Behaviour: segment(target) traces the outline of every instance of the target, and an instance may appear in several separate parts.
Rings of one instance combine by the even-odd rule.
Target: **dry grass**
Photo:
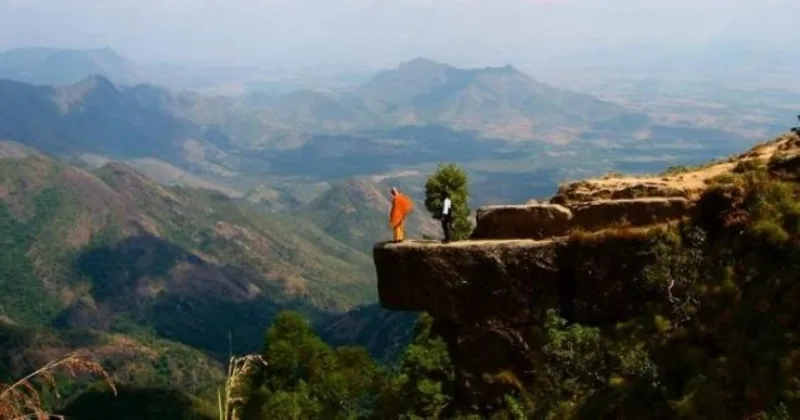
[[[218,416],[219,420],[242,420],[243,416],[243,409],[247,404],[249,397],[249,392],[253,382],[253,378],[260,376],[268,365],[267,360],[260,355],[247,355],[242,357],[231,356],[229,360],[228,370],[226,380],[222,389],[218,389]]]
[[[800,153],[800,136],[786,135],[773,140],[759,144],[743,154],[713,161],[694,167],[678,166],[670,168],[662,174],[655,176],[619,176],[612,174],[597,178],[562,184],[551,201],[563,205],[574,202],[645,196],[681,196],[697,199],[708,186],[710,179],[725,174],[750,170],[763,165],[779,152]]]
[[[616,171],[612,171],[603,175],[602,179],[612,179],[623,178],[625,175],[623,173]]]
[[[117,391],[109,375],[100,364],[76,353],[72,353],[59,359],[53,360],[13,384],[0,383],[0,419],[15,420],[27,419],[46,420],[54,418],[64,419],[64,416],[54,415],[46,411],[41,394],[46,391],[51,392],[59,400],[60,396],[56,381],[56,375],[66,375],[74,379],[79,379],[79,376],[87,376],[100,377],[111,388],[116,396]]]

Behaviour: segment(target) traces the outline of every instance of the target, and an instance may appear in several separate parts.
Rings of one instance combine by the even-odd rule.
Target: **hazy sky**
[[[32,45],[81,48],[110,47],[136,60],[208,60],[253,63],[276,59],[308,63],[344,64],[351,63],[364,64],[403,60],[416,56],[479,61],[501,61],[506,57],[534,57],[539,51],[572,48],[588,48],[594,45],[628,45],[655,42],[692,43],[720,37],[752,39],[787,46],[800,40],[800,0],[0,0],[0,49]]]

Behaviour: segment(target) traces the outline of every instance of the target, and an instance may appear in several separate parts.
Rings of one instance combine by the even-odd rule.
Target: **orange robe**
[[[413,202],[405,194],[397,193],[393,198],[389,218],[389,222],[390,226],[393,230],[394,241],[400,241],[404,240],[404,222],[406,217],[413,209]]]

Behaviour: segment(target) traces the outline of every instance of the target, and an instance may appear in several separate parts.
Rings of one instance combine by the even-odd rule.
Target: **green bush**
[[[453,240],[466,240],[471,234],[473,227],[469,219],[470,211],[468,204],[469,190],[467,172],[455,164],[439,164],[436,172],[428,178],[425,187],[425,207],[435,219],[441,219],[444,192],[449,192],[453,210]]]

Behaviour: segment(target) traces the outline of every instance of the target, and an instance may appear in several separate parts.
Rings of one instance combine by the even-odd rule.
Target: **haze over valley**
[[[387,223],[391,187],[398,187],[417,203],[406,224],[408,238],[441,238],[441,227],[425,208],[425,183],[441,163],[455,163],[469,174],[469,207],[547,200],[565,183],[590,178],[616,179],[620,173],[666,179],[664,174],[727,159],[786,132],[800,112],[800,57],[787,39],[800,37],[800,29],[787,16],[800,11],[795,2],[718,1],[700,7],[691,2],[533,1],[344,1],[336,7],[315,0],[259,2],[131,2],[103,5],[87,0],[46,8],[34,1],[0,1],[0,386],[67,351],[86,350],[114,368],[113,378],[130,389],[164,392],[199,413],[213,406],[229,355],[262,351],[266,330],[281,311],[298,311],[326,344],[363,346],[380,363],[396,362],[414,339],[419,314],[380,308],[372,246],[393,237]],[[65,404],[92,418],[70,398]]]
[[[600,71],[589,77],[575,77],[573,83],[593,93],[542,82],[512,65],[463,69],[426,58],[416,57],[349,82],[313,82],[295,89],[291,80],[281,79],[286,91],[255,87],[237,94],[209,93],[215,89],[189,89],[157,84],[139,64],[111,50],[62,50],[35,48],[6,51],[0,55],[1,98],[7,117],[0,121],[2,137],[36,147],[43,152],[80,157],[89,163],[104,159],[127,160],[164,182],[195,182],[238,198],[266,188],[283,192],[288,203],[269,203],[274,209],[292,205],[294,194],[353,177],[391,177],[394,172],[418,181],[440,161],[457,161],[473,174],[476,204],[518,202],[552,193],[559,182],[611,171],[655,172],[675,164],[697,163],[729,154],[765,136],[777,134],[793,116],[792,106],[800,93],[782,89],[776,96],[764,86],[739,88],[707,83],[697,75],[684,81],[668,74],[639,81],[637,74],[620,73],[610,80]],[[775,69],[783,75],[798,67],[792,62]],[[671,63],[692,56],[673,53]],[[240,76],[231,68],[230,83]],[[646,74],[650,67],[640,67],[638,74]],[[337,73],[322,73],[331,80]]]

